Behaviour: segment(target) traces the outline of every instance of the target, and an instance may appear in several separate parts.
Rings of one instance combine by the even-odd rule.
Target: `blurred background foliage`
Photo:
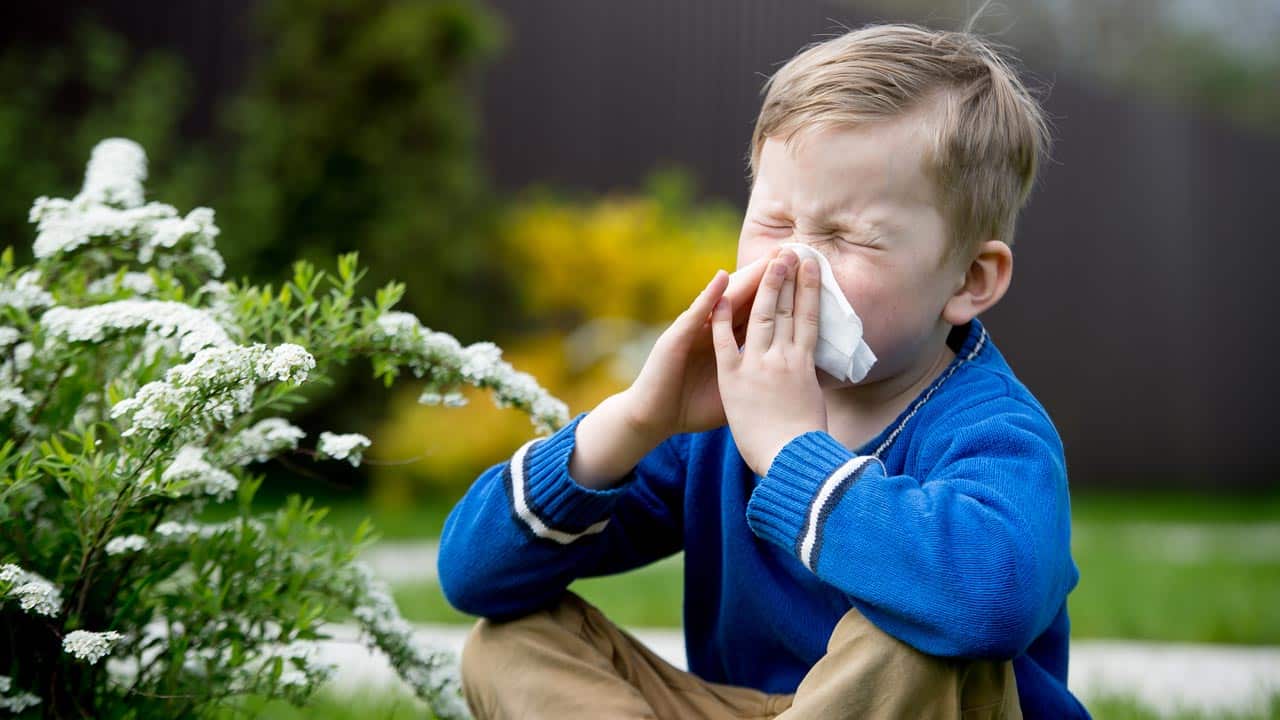
[[[1074,71],[1115,92],[1132,93],[1230,120],[1236,124],[1271,135],[1280,134],[1280,44],[1275,40],[1280,30],[1280,4],[1272,0],[1234,0],[1218,3],[1201,0],[1020,0],[994,4],[980,27],[1001,43],[1017,48],[1028,48],[1049,64]],[[974,0],[839,0],[844,7],[873,10],[884,15],[914,15],[929,24],[954,27],[976,8]]]
[[[0,53],[0,87],[4,87],[5,101],[0,104],[0,172],[11,191],[0,195],[0,232],[5,244],[14,245],[18,263],[30,262],[34,229],[28,222],[28,212],[36,195],[70,197],[80,190],[86,160],[95,144],[107,136],[124,136],[137,140],[148,152],[152,176],[148,185],[186,210],[191,205],[209,164],[196,160],[200,153],[180,139],[179,125],[190,98],[190,74],[174,55],[158,52],[141,53],[131,49],[125,39],[82,15],[74,21],[66,44],[41,45],[20,41],[6,45]]]
[[[483,304],[469,301],[480,290],[502,289],[507,283],[492,282],[494,239],[490,219],[496,203],[478,169],[475,109],[468,90],[471,73],[496,52],[503,42],[498,23],[473,2],[272,0],[260,4],[256,27],[263,47],[270,48],[253,67],[239,97],[229,104],[225,122],[230,141],[227,166],[219,168],[222,194],[206,195],[217,209],[229,246],[224,252],[230,266],[270,274],[297,257],[317,259],[358,248],[374,287],[396,278],[409,286],[402,308],[418,314],[427,325],[473,339],[493,334],[499,319]]]

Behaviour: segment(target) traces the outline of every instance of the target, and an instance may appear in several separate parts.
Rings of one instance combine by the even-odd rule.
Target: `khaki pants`
[[[837,624],[828,643],[827,653],[810,669],[794,694],[768,694],[755,689],[707,682],[666,662],[574,593],[567,591],[557,606],[500,624],[481,618],[471,630],[462,653],[462,681],[467,702],[477,719],[658,718],[664,720],[770,718],[797,720],[804,718],[933,718],[968,720],[989,719],[1022,720],[1011,662],[950,659],[923,654],[879,629],[853,608]]]

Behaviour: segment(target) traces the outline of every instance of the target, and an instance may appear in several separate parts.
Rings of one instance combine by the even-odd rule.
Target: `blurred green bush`
[[[505,37],[497,19],[473,0],[265,0],[255,5],[253,49],[245,79],[229,98],[218,98],[211,130],[203,136],[184,135],[183,126],[194,105],[192,73],[174,53],[142,51],[96,21],[93,7],[79,8],[65,42],[41,38],[0,49],[0,80],[8,93],[0,112],[0,168],[12,190],[0,203],[0,231],[13,238],[28,235],[26,199],[35,195],[71,195],[80,184],[84,158],[100,137],[132,137],[149,149],[152,170],[148,185],[181,207],[199,201],[218,209],[221,249],[228,262],[256,282],[283,281],[293,258],[318,262],[341,252],[359,250],[374,286],[397,278],[409,286],[402,304],[430,326],[450,327],[462,338],[490,336],[503,316],[492,312],[476,288],[506,286],[494,281],[492,209],[495,202],[477,163],[477,114],[472,100],[474,72],[500,49]]]
[[[406,282],[405,309],[418,315],[427,326],[453,328],[460,337],[486,335],[495,330],[491,301],[475,289],[504,285],[494,281],[492,213],[494,202],[478,164],[477,114],[471,98],[470,75],[497,52],[505,38],[496,19],[473,0],[268,0],[259,7],[257,46],[265,50],[225,118],[233,149],[221,178],[226,197],[211,202],[220,209],[228,264],[246,261],[261,272],[272,273],[293,255],[324,257],[357,248],[375,286],[394,278]]]

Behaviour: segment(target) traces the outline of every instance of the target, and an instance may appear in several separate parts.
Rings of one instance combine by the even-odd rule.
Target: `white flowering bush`
[[[360,276],[355,253],[338,257],[336,276],[299,261],[280,290],[224,282],[213,211],[199,207],[182,216],[173,206],[144,200],[145,152],[133,141],[109,138],[93,149],[82,191],[72,199],[37,198],[30,212],[36,231],[32,266],[16,266],[11,246],[0,260],[0,712],[61,717],[188,717],[209,714],[249,694],[303,703],[333,671],[314,659],[327,620],[353,617],[370,646],[384,652],[401,677],[439,718],[465,717],[453,654],[417,642],[385,587],[356,557],[371,540],[368,524],[346,537],[321,522],[324,512],[296,495],[275,513],[254,516],[250,502],[262,479],[249,466],[289,451],[358,465],[371,441],[358,433],[323,432],[313,451],[300,447],[307,435],[285,417],[303,399],[302,385],[326,380],[329,368],[363,357],[389,386],[405,368],[426,382],[420,402],[454,405],[464,384],[489,389],[498,406],[519,408],[545,434],[567,422],[568,410],[527,374],[514,370],[491,342],[462,346],[452,336],[423,327],[414,315],[392,310],[405,288],[392,282],[368,299],[354,295]],[[238,511],[229,522],[201,522],[208,503],[233,503]]]

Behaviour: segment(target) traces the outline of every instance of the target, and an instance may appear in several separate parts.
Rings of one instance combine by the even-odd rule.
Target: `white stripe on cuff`
[[[876,458],[872,455],[860,455],[854,457],[838,468],[824,481],[809,509],[809,516],[804,537],[800,547],[800,559],[806,567],[815,572],[813,553],[815,548],[821,513],[823,508],[835,490],[845,479],[854,474],[865,464]]]
[[[510,469],[512,480],[512,494],[515,510],[518,516],[530,529],[537,536],[555,541],[562,544],[567,544],[587,535],[599,533],[607,526],[608,519],[597,522],[578,533],[568,533],[548,527],[532,510],[527,504],[525,482],[524,461],[526,453],[533,444],[546,438],[538,437],[527,442],[519,448],[510,461]]]

